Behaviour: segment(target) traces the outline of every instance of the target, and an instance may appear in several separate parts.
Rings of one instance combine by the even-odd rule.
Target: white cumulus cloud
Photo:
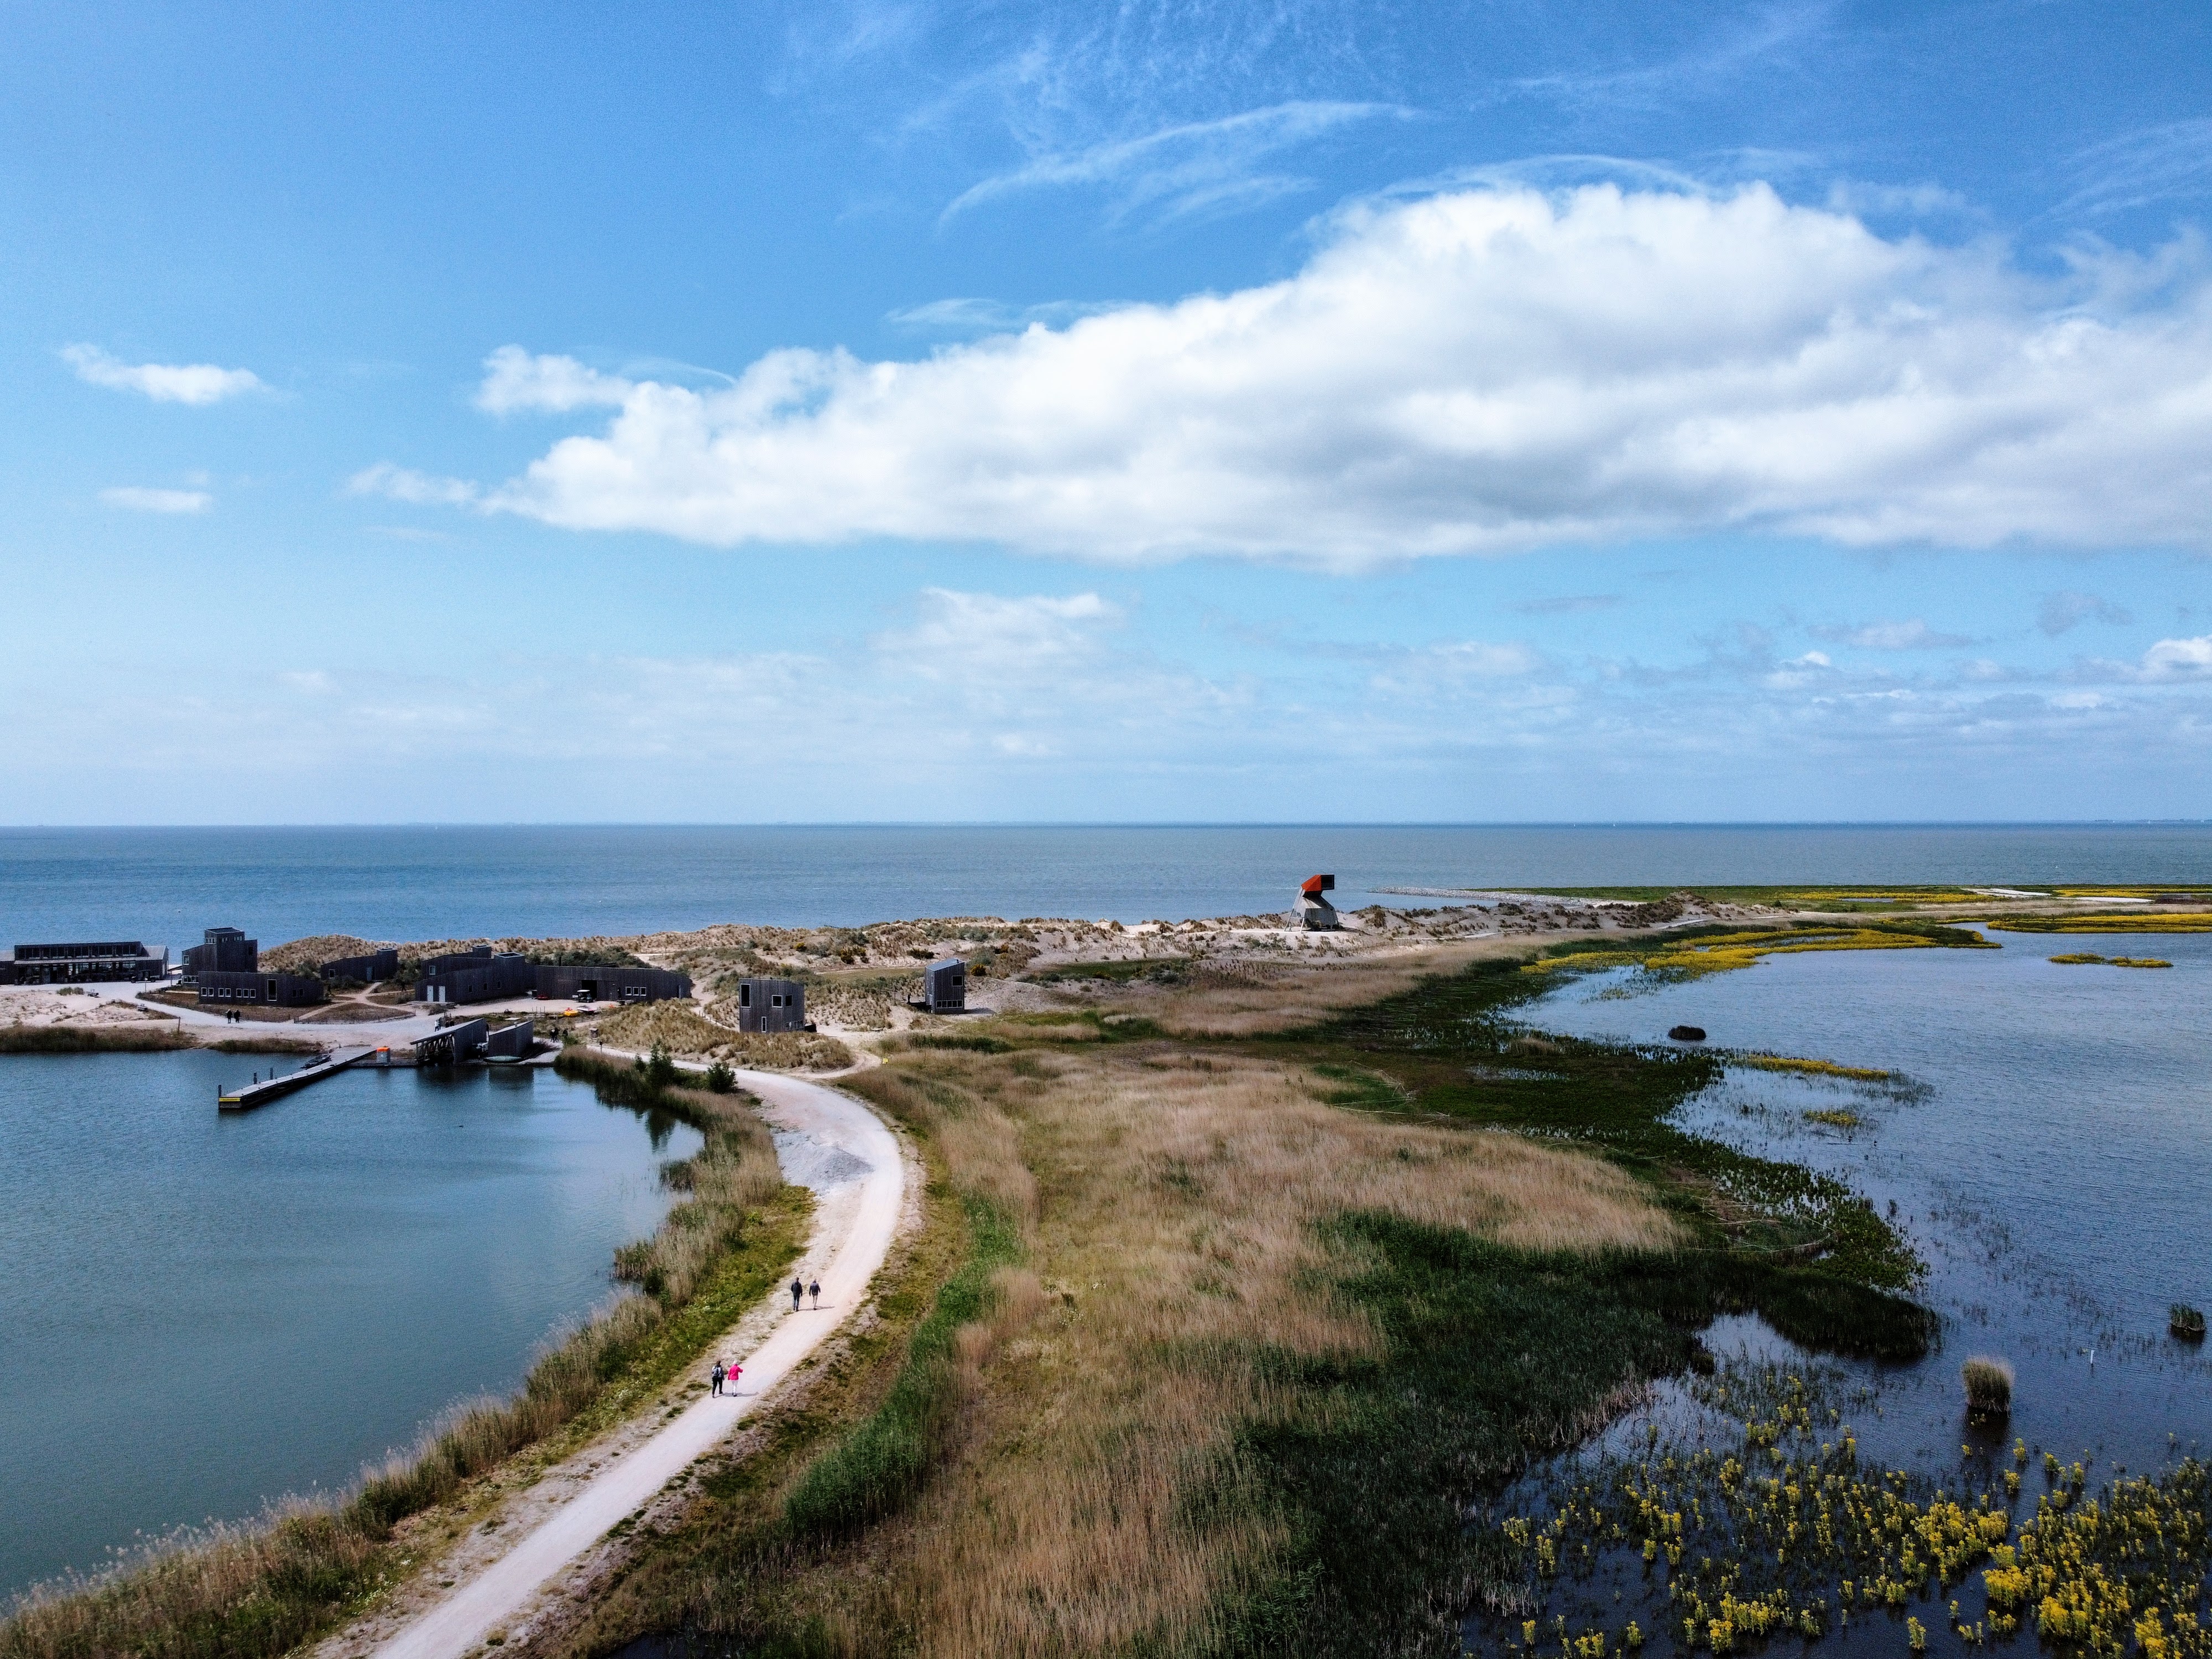
[[[484,362],[485,374],[476,398],[477,407],[495,415],[524,411],[559,413],[592,405],[620,405],[632,389],[629,381],[590,369],[569,358],[556,356],[533,356],[512,344],[494,351]]]
[[[64,348],[60,354],[81,380],[95,386],[139,392],[155,401],[204,405],[266,387],[251,370],[207,364],[177,365],[155,363],[130,364],[92,345],[78,344]]]
[[[2176,678],[2212,674],[2212,635],[2191,638],[2162,640],[2154,643],[2143,655],[2142,672],[2152,678]]]
[[[544,409],[620,400],[604,432],[564,438],[483,504],[574,529],[644,529],[713,544],[830,543],[867,536],[985,540],[1036,551],[1125,562],[1226,553],[1348,568],[1411,556],[1506,551],[1554,542],[1741,529],[1820,536],[1846,544],[2206,544],[2212,504],[2212,283],[2201,270],[2154,292],[2085,264],[2062,284],[2023,276],[1991,249],[1885,239],[1844,213],[1788,204],[1763,185],[1722,198],[1601,185],[1556,194],[1495,186],[1356,208],[1297,276],[1263,287],[1112,312],[945,349],[921,362],[865,362],[842,351],[776,350],[722,390],[616,378],[513,348],[494,355],[482,402]]]
[[[100,491],[100,499],[107,505],[126,510],[168,514],[194,514],[206,512],[213,505],[214,496],[205,490],[128,486],[106,489]]]

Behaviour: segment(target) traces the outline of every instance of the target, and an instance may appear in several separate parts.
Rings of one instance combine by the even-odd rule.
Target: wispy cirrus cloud
[[[1297,100],[1214,119],[1173,124],[1139,136],[1094,143],[1078,149],[1036,154],[1020,167],[981,181],[959,194],[942,211],[945,221],[1005,197],[1036,191],[1091,187],[1105,193],[1110,221],[1142,212],[1170,219],[1263,202],[1310,187],[1310,179],[1266,166],[1273,158],[1356,122],[1411,114],[1394,105]]]
[[[2073,193],[2060,203],[2056,211],[2100,215],[2123,211],[2162,201],[2200,198],[2212,193],[2212,117],[2203,117],[2148,127],[2087,148],[2074,156],[2071,170],[2078,184]]]
[[[204,406],[267,387],[251,370],[203,364],[128,363],[88,343],[64,347],[60,354],[82,381],[104,387],[137,392],[154,401]]]
[[[123,485],[101,490],[100,498],[106,505],[128,511],[175,515],[205,514],[213,506],[215,496],[207,490]]]

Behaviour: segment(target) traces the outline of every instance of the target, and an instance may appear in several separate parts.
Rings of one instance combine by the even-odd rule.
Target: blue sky
[[[2010,818],[2212,816],[2212,17],[2200,7],[1182,4],[6,8],[0,66],[0,477],[3,477],[0,822],[111,823],[454,820]]]

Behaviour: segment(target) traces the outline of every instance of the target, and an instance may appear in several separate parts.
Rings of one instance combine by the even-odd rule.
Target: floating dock
[[[361,1047],[333,1050],[291,1073],[218,1093],[218,1107],[222,1112],[246,1111],[357,1065],[380,1051],[374,1048]]]

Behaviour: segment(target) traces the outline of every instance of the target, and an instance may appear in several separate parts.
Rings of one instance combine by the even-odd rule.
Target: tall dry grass
[[[1234,1425],[1291,1406],[1263,1374],[1262,1352],[1347,1357],[1378,1352],[1381,1338],[1360,1313],[1334,1296],[1316,1223],[1349,1210],[1380,1210],[1534,1249],[1667,1247],[1677,1231],[1626,1176],[1593,1158],[1510,1137],[1347,1115],[1322,1103],[1317,1080],[1297,1066],[1243,1058],[1179,1054],[1147,1044],[994,1055],[923,1051],[865,1076],[858,1085],[931,1132],[957,1184],[1026,1218],[1035,1290],[1008,1294],[997,1317],[962,1335],[960,1350],[975,1378],[957,1457],[904,1518],[880,1529],[866,1576],[836,1575],[797,1587],[818,1632],[910,1631],[917,1653],[952,1657],[1205,1649],[1225,1634],[1216,1624],[1240,1587],[1259,1582],[1281,1545],[1261,1505],[1196,1502],[1235,1483]]]
[[[689,1003],[669,1001],[637,1005],[596,1020],[599,1042],[636,1052],[659,1048],[672,1055],[725,1060],[733,1065],[774,1070],[840,1070],[854,1062],[850,1050],[834,1038],[810,1032],[744,1033],[735,1030],[736,1005],[728,998],[714,1005],[715,1012],[727,1011],[728,1024],[707,1018]]]

